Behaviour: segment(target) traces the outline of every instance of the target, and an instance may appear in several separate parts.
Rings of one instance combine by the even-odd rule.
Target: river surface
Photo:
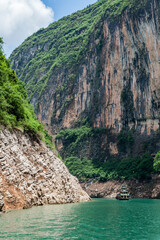
[[[35,239],[41,239],[70,240],[74,239],[85,240],[130,240],[160,240],[160,200],[134,199],[127,201],[123,201],[103,199],[94,199],[91,202],[74,204],[58,205],[50,205],[39,207],[34,207],[30,209],[13,211],[0,215],[0,239],[8,240],[13,239],[17,240],[22,239],[30,240]]]

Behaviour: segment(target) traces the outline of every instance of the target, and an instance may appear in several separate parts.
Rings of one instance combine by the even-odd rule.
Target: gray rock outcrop
[[[61,160],[56,157],[43,143],[40,144],[35,141],[31,141],[28,135],[24,135],[18,130],[11,132],[3,128],[0,133],[0,191],[1,195],[0,204],[0,210],[5,209],[3,210],[12,209],[27,208],[34,205],[53,204],[71,203],[91,200],[85,191],[83,191],[76,178],[70,174],[68,170]]]

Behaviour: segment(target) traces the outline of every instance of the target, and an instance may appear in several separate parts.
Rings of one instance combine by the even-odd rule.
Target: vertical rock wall
[[[82,116],[91,115],[93,126],[98,127],[112,128],[115,133],[119,133],[121,129],[127,127],[132,128],[133,126],[142,133],[150,134],[152,130],[154,131],[159,128],[160,110],[159,112],[160,98],[160,90],[159,86],[160,76],[160,10],[159,1],[153,0],[145,9],[133,14],[126,10],[114,23],[106,19],[96,27],[97,29],[91,38],[89,48],[90,54],[86,53],[86,57],[77,70],[78,74],[68,82],[67,91],[60,94],[61,102],[56,95],[58,93],[57,86],[61,87],[67,82],[71,75],[71,69],[62,69],[53,74],[46,87],[46,89],[40,101],[39,108],[37,113],[41,121],[45,122],[53,134],[63,127],[71,127],[76,120]],[[97,33],[100,27],[100,32],[97,39]]]

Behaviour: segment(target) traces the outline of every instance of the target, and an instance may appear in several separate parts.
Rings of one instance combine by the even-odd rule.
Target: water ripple
[[[84,240],[151,240],[160,240],[160,201],[156,200],[141,200],[137,199],[125,202],[113,200],[98,199],[88,203],[57,205],[39,207],[35,207],[31,209],[19,211],[13,211],[7,214],[0,215],[0,239],[8,240],[9,239],[17,240],[22,239],[27,240],[36,239],[75,240],[73,239]]]

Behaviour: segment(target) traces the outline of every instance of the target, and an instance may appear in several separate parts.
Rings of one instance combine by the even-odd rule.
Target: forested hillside
[[[5,126],[11,129],[14,128],[18,128],[34,137],[38,137],[45,141],[51,148],[52,146],[52,139],[44,128],[42,124],[38,121],[36,116],[34,112],[33,106],[29,102],[27,92],[22,81],[19,80],[15,72],[10,67],[10,60],[6,59],[3,53],[2,48],[3,41],[0,37],[0,124]]]

